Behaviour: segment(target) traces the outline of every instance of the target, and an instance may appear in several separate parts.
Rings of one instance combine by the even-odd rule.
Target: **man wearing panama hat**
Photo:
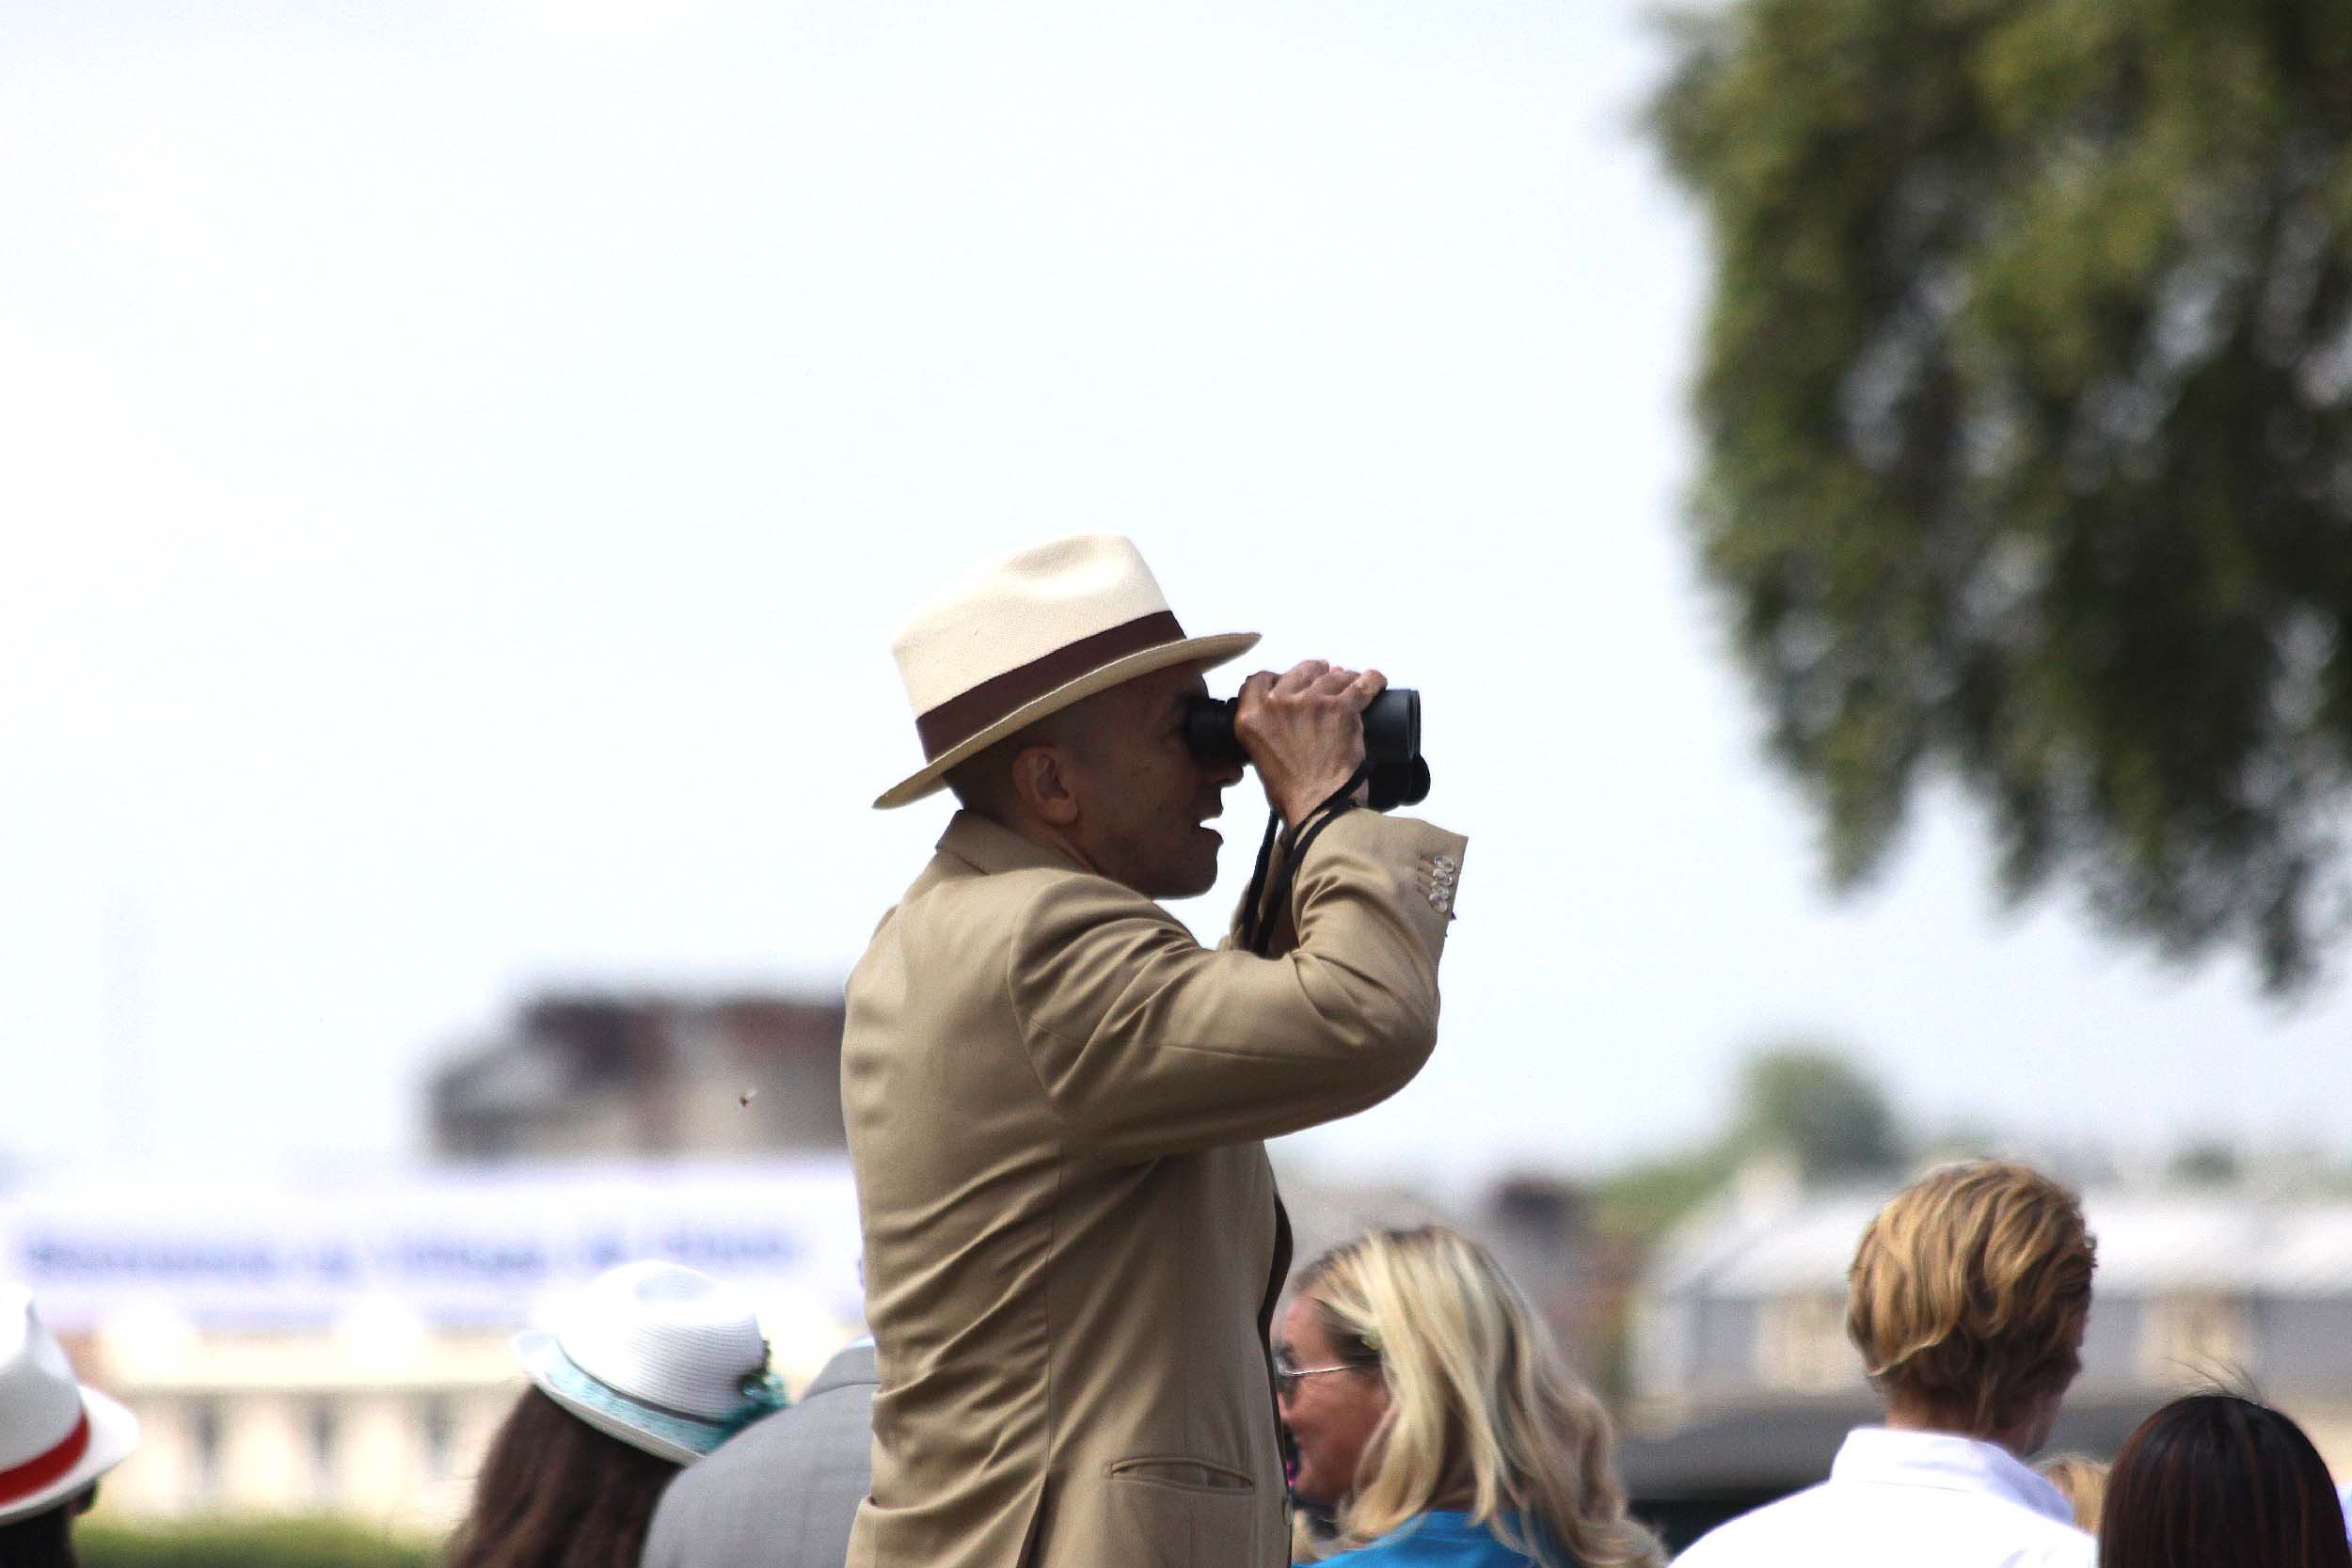
[[[1363,751],[1360,715],[1383,678],[1316,662],[1247,680],[1234,725],[1286,830],[1277,847],[1289,869],[1252,920],[1272,941],[1204,950],[1155,899],[1208,891],[1220,841],[1206,826],[1240,768],[1197,760],[1185,743],[1184,708],[1206,689],[1200,673],[1254,646],[1254,634],[1187,638],[1131,543],[1089,535],[1025,550],[969,579],[913,620],[894,645],[927,760],[875,804],[893,808],[951,786],[961,802],[931,862],[882,922],[848,984],[842,1096],[865,1230],[867,1313],[877,1344],[872,1488],[851,1531],[850,1568],[1078,1568],[1108,1563],[1251,1568],[1285,1562],[1288,1539],[1266,1332],[1290,1245],[1262,1140],[1362,1110],[1408,1082],[1435,1042],[1438,964],[1464,840],[1423,824],[1351,808]]]

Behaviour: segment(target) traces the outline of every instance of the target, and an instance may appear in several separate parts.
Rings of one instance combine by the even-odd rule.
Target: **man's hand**
[[[1253,674],[1241,687],[1234,731],[1258,771],[1271,807],[1291,827],[1344,785],[1365,756],[1361,713],[1386,687],[1386,677],[1378,671],[1357,672],[1309,659],[1279,676],[1268,671]]]

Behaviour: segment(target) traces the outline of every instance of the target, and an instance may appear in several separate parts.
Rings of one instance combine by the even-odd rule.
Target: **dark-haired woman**
[[[2344,1513],[2328,1471],[2308,1437],[2292,1419],[2276,1411],[2233,1395],[2209,1394],[2183,1398],[2162,1407],[2126,1439],[2110,1471],[2101,1520],[2100,1568],[2352,1568]]]
[[[453,1541],[446,1568],[636,1568],[655,1505],[675,1473],[784,1401],[767,1369],[767,1348],[747,1296],[695,1271],[666,1263],[640,1261],[601,1275],[564,1306],[553,1331],[518,1334],[514,1346],[532,1380],[497,1434],[478,1478],[471,1508]]]
[[[78,1386],[64,1353],[40,1317],[27,1290],[0,1287],[0,1568],[74,1568],[71,1538],[73,1519],[92,1505],[99,1478],[130,1454],[137,1442],[137,1421],[127,1409],[100,1392]]]

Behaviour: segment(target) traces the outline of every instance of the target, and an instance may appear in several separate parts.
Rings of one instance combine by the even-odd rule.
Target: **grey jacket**
[[[842,1568],[853,1517],[871,1484],[870,1413],[877,1384],[876,1351],[867,1340],[836,1353],[796,1404],[752,1426],[677,1475],[664,1491],[650,1526],[642,1568]]]

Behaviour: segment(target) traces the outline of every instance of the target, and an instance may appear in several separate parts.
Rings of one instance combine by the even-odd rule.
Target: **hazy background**
[[[1716,1125],[1734,1060],[1791,1031],[1846,1043],[1912,1117],[2150,1149],[2205,1136],[2350,1148],[2352,1000],[2334,983],[2282,1011],[2231,960],[2183,977],[2110,943],[2062,900],[2003,915],[1977,825],[1957,807],[1930,812],[1877,890],[1837,906],[1821,897],[1808,819],[1769,773],[1677,522],[1703,239],[1631,128],[1661,57],[1631,6],[1581,5],[557,5],[11,6],[0,55],[0,1019],[10,1068],[0,1151],[21,1164],[379,1160],[412,1148],[422,1072],[539,986],[835,986],[940,830],[946,808],[866,809],[920,758],[886,645],[905,611],[974,562],[1045,536],[1105,528],[1137,538],[1189,630],[1263,629],[1267,665],[1320,655],[1371,662],[1426,693],[1432,817],[1470,834],[1438,1059],[1390,1105],[1298,1141],[1318,1161],[1465,1181],[1515,1164],[1586,1170]],[[1224,884],[1184,913],[1213,929],[1246,878],[1263,806],[1252,783],[1230,795]]]

